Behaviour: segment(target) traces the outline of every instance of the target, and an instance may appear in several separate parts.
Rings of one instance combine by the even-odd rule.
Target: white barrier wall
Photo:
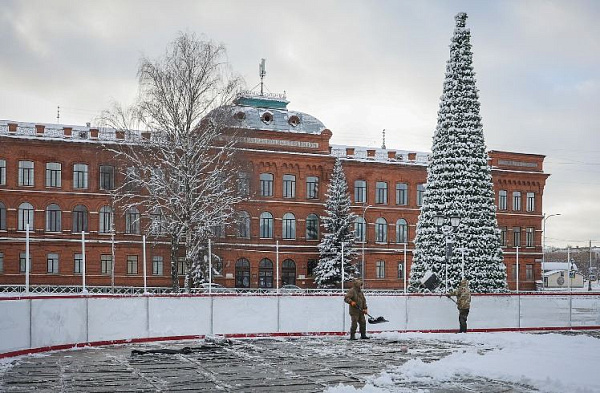
[[[63,296],[0,298],[0,354],[31,349],[81,343],[221,334],[321,333],[348,332],[350,325],[347,306],[341,296],[299,295],[199,295],[192,296]],[[484,330],[489,329],[595,327],[600,328],[600,293],[581,295],[555,294],[513,295],[473,295],[468,329]],[[390,321],[384,324],[368,325],[368,329],[374,331],[454,330],[458,328],[458,313],[455,303],[443,296],[422,295],[396,296],[368,296],[369,312],[374,317],[383,316]]]

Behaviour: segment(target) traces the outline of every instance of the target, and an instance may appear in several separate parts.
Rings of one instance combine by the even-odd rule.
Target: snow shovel
[[[450,295],[446,295],[447,298],[456,304],[457,304],[457,301],[453,299],[452,298]]]
[[[368,320],[369,324],[377,324],[381,323],[390,322],[387,320],[382,316],[375,318],[369,314],[367,312]],[[355,308],[356,308],[362,312],[362,310],[356,304]]]

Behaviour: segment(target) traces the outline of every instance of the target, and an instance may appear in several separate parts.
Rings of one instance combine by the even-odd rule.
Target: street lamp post
[[[461,218],[459,216],[453,215],[449,217],[449,221],[450,225],[448,226],[446,222],[448,218],[442,215],[435,215],[434,218],[434,224],[438,230],[441,230],[444,235],[446,241],[445,264],[445,288],[446,294],[448,291],[448,267],[449,261],[452,255],[453,238],[451,236],[459,226]]]
[[[562,214],[560,213],[552,214],[547,216],[544,212],[543,217],[543,227],[542,232],[543,230],[542,249],[542,288],[546,287],[545,286],[544,278],[545,258],[545,247],[546,229],[545,231],[546,220],[554,216],[559,216]]]
[[[361,273],[361,277],[363,281],[363,288],[366,288],[366,283],[365,260],[365,245],[367,238],[367,224],[365,220],[365,216],[367,209],[373,206],[369,205],[365,207],[364,208],[362,216],[362,224],[364,225],[362,233],[362,252]]]

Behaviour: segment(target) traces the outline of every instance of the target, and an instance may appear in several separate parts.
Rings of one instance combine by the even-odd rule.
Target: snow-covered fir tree
[[[326,216],[321,217],[324,229],[324,233],[321,243],[319,244],[320,258],[318,263],[314,270],[315,282],[320,288],[331,287],[341,284],[342,243],[344,246],[344,253],[343,257],[345,281],[353,279],[357,272],[354,262],[357,252],[354,246],[355,240],[353,227],[356,215],[350,211],[350,198],[346,178],[340,160],[336,158],[331,179],[326,196]]]
[[[496,216],[492,178],[485,147],[478,94],[473,66],[469,29],[465,28],[467,13],[459,13],[456,17],[456,27],[451,41],[450,52],[439,110],[436,130],[433,138],[432,159],[428,167],[427,185],[417,227],[414,258],[410,276],[410,291],[425,291],[420,285],[420,280],[429,269],[441,279],[442,284],[436,291],[445,291],[445,276],[446,235],[454,240],[454,252],[450,258],[447,271],[448,289],[455,289],[463,276],[462,256],[464,252],[464,275],[470,282],[470,289],[475,292],[499,292],[507,290],[506,269],[504,265]],[[452,215],[460,217],[460,224],[451,233],[449,219]],[[435,226],[434,219],[437,215],[447,217],[441,229]]]

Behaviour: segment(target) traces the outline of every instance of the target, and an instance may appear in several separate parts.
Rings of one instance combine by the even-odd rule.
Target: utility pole
[[[543,217],[543,223],[542,221],[543,227],[542,248],[542,267],[541,271],[542,275],[542,290],[545,286],[544,274],[545,264],[545,250],[546,246],[545,242],[546,236],[546,232],[545,228],[546,224],[546,220],[554,216],[559,216],[562,214],[560,213],[552,214],[547,216],[544,212]]]
[[[592,260],[592,256],[591,239],[589,242],[589,259],[588,278],[588,291],[590,291],[592,290],[591,286],[591,282]]]

